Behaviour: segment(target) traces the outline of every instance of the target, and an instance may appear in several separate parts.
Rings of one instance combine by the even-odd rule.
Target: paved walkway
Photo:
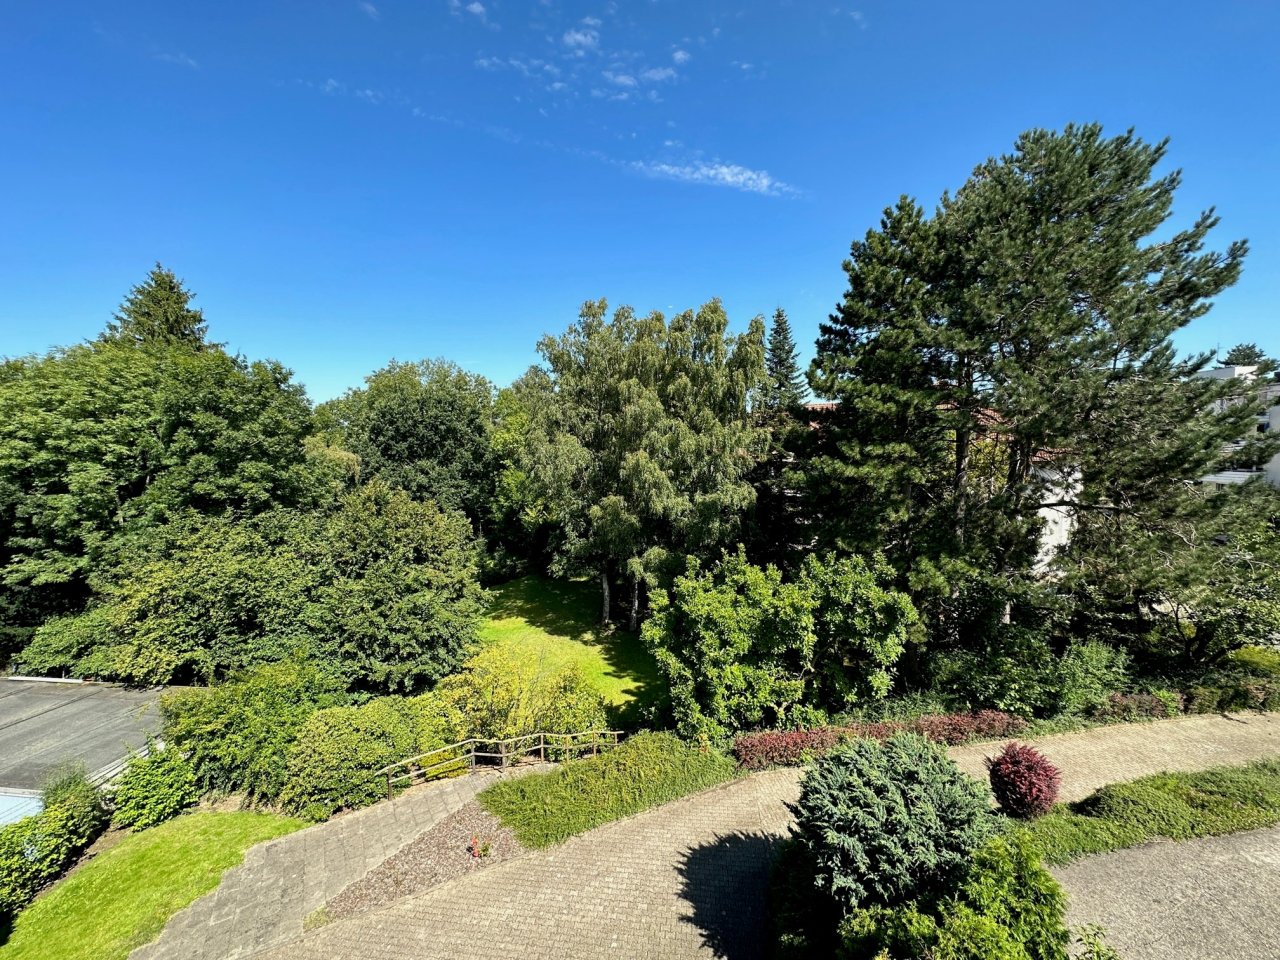
[[[561,845],[498,864],[377,910],[299,935],[304,917],[474,794],[484,784],[467,777],[411,792],[395,800],[253,849],[242,867],[230,871],[218,891],[174,917],[156,945],[133,952],[132,960],[242,957],[258,949],[257,960],[430,960],[563,960],[567,958],[717,958],[751,960],[766,953],[765,897],[770,862],[791,820],[786,804],[798,795],[799,770],[767,771],[592,831]],[[1164,769],[1196,769],[1280,754],[1280,714],[1193,717],[1142,725],[1106,727],[1034,741],[1062,768],[1065,798],[1082,797],[1106,782],[1132,779]],[[954,748],[950,754],[969,772],[985,777],[982,761],[992,745]]]
[[[131,952],[130,960],[234,960],[301,936],[304,919],[345,888],[474,797],[477,792],[495,781],[496,773],[463,777],[416,787],[391,800],[250,848],[242,864],[226,872],[219,887],[173,916],[157,941]]]
[[[274,960],[411,960],[594,960],[600,958],[760,957],[765,944],[768,865],[791,819],[785,803],[799,795],[796,770],[765,772],[600,828],[558,846],[500,864],[375,911],[316,930],[295,943],[263,955]]]
[[[1108,942],[1126,960],[1276,960],[1280,955],[1280,827],[1179,843],[1161,842],[1085,859],[1054,871],[1070,897],[1069,923],[1097,923],[1106,929]]]
[[[599,829],[551,849],[532,853],[384,908],[313,932],[298,941],[264,955],[263,960],[408,960],[414,958],[448,960],[561,960],[565,958],[718,958],[750,960],[766,955],[765,895],[771,858],[791,819],[785,805],[798,795],[799,770],[780,770],[763,773]],[[1063,768],[1065,793],[1083,797],[1103,783],[1131,779],[1164,769],[1196,769],[1280,754],[1280,715],[1229,717],[1194,717],[1138,726],[1105,728],[1041,739],[1037,744]],[[985,777],[982,761],[992,745],[957,748],[950,752],[965,769]]]
[[[1117,725],[1041,738],[1018,738],[1021,742],[1033,744],[1062,770],[1060,798],[1067,802],[1082,799],[1108,783],[1132,780],[1163,771],[1197,770],[1217,766],[1242,765],[1261,758],[1280,755],[1280,713],[1188,716],[1154,723]],[[963,770],[983,780],[987,778],[984,758],[999,752],[1005,741],[954,748],[948,752]]]

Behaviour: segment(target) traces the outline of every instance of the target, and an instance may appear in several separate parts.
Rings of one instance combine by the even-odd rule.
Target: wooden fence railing
[[[388,797],[393,796],[397,785],[407,786],[462,772],[472,772],[479,766],[503,767],[535,757],[540,760],[560,760],[590,754],[594,755],[619,743],[622,735],[618,730],[594,730],[567,734],[540,732],[499,740],[469,739],[402,760],[381,769],[378,773],[386,778]]]

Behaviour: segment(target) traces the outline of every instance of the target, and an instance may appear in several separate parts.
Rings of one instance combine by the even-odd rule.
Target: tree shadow
[[[785,839],[779,835],[738,831],[686,851],[678,869],[683,881],[681,895],[693,909],[681,919],[699,929],[704,944],[714,956],[723,960],[762,960],[770,954],[769,887],[771,869]]]
[[[533,628],[596,648],[606,664],[608,676],[630,681],[632,701],[608,707],[608,720],[611,726],[623,729],[635,729],[661,720],[667,704],[666,688],[654,660],[637,634],[614,627],[600,627],[599,622],[599,596],[595,584],[584,581],[565,581],[530,575],[494,587],[488,614],[493,619],[522,619]]]
[[[538,629],[582,643],[595,643],[598,608],[589,584],[579,581],[561,581],[530,575],[491,588],[492,598],[488,612],[490,617],[497,619],[522,619]]]

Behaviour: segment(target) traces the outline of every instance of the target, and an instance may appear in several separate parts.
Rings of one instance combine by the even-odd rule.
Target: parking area
[[[0,678],[0,823],[33,809],[23,798],[32,798],[49,772],[68,762],[81,762],[92,779],[101,780],[114,775],[131,751],[144,745],[148,736],[159,730],[158,700],[161,689],[137,690],[107,684],[46,682]]]

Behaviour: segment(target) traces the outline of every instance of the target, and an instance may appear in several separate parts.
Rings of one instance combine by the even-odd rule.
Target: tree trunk
[[[628,621],[628,627],[629,631],[634,632],[638,629],[638,622],[640,591],[640,579],[638,577],[633,578],[631,603]]]
[[[610,594],[610,584],[607,566],[602,566],[600,573],[600,580],[602,592],[601,626],[610,624],[611,599]]]

